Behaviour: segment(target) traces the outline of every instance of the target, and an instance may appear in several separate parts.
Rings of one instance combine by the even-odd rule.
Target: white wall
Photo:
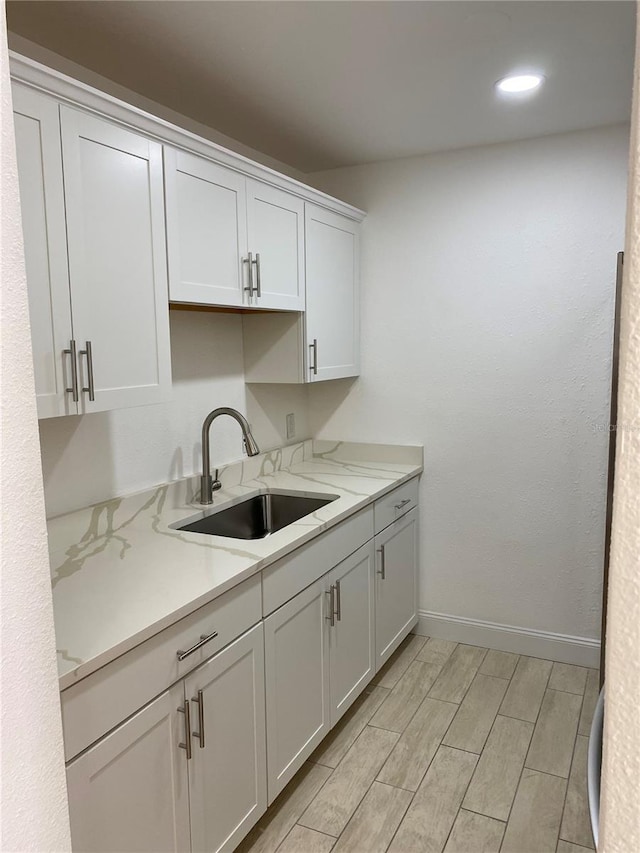
[[[173,385],[173,397],[169,403],[88,415],[47,419],[40,422],[40,429],[47,515],[52,516],[116,496],[139,490],[199,472],[201,464],[201,426],[206,413],[219,406],[231,406],[246,414],[262,451],[286,443],[285,417],[288,412],[295,413],[297,438],[308,438],[306,388],[293,386],[274,386],[272,390],[254,387],[245,389],[243,373],[242,320],[240,314],[187,311],[170,311]],[[243,453],[240,428],[229,418],[220,418],[211,428],[211,465],[227,463],[241,457]]]
[[[1,453],[0,489],[2,504],[0,520],[1,587],[0,600],[1,641],[0,724],[0,774],[2,781],[0,800],[0,848],[4,851],[70,851],[70,843],[48,554],[38,446],[34,381],[30,350],[30,336],[7,54],[4,2],[0,2],[1,173],[2,177],[0,312],[3,333],[0,337]]]
[[[615,255],[623,246],[628,127],[615,127],[331,171],[310,176],[317,186],[368,210],[362,241],[362,379],[313,385],[309,391],[311,433],[318,437],[425,444],[425,470],[422,484],[420,609],[521,628],[593,638],[599,637],[608,411]]]

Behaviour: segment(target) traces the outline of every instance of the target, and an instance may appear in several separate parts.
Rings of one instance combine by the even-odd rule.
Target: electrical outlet
[[[287,440],[295,438],[295,417],[294,413],[290,413],[286,415],[286,436]]]

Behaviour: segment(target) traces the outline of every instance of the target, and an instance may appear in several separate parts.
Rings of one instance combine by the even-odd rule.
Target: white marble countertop
[[[220,475],[223,487],[214,497],[214,508],[267,487],[338,495],[337,499],[287,527],[260,540],[242,540],[173,530],[169,525],[189,518],[202,509],[194,500],[198,477],[175,482],[127,497],[113,499],[79,511],[53,518],[48,522],[60,690],[66,688],[213,599],[422,471],[422,447],[374,445],[321,441],[306,441],[227,466]]]

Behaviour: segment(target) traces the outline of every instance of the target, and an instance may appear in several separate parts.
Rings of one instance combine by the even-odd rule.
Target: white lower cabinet
[[[67,766],[67,777],[73,850],[101,853],[157,852],[164,851],[210,853],[233,850],[266,808],[266,770],[263,627],[260,623],[191,673],[74,760]]]
[[[70,763],[67,768],[67,780],[73,850],[84,853],[105,853],[139,851],[154,853],[190,850],[188,775],[184,751],[177,745],[184,737],[184,724],[176,709],[183,704],[183,683],[179,682]]]
[[[417,564],[418,522],[417,509],[412,509],[385,529],[375,537],[376,559],[376,623],[375,630],[377,671],[384,664],[417,621]]]
[[[375,674],[374,565],[373,543],[369,542],[336,567],[329,576],[330,594],[333,585],[334,625],[329,620],[331,725],[335,725]]]
[[[265,675],[267,718],[268,792],[270,804],[330,729],[329,670],[329,639],[325,624],[329,617],[326,579],[321,578],[278,609],[265,620]]]
[[[349,707],[417,622],[417,483],[415,478],[278,562],[184,620],[65,691],[62,704],[67,755],[75,755],[67,766],[73,850],[106,853],[135,851],[232,852]],[[114,728],[116,722],[174,679],[176,683]],[[195,656],[207,648],[218,639],[218,651],[205,661]],[[106,706],[116,707],[118,715],[103,713]],[[135,687],[146,683],[148,693]]]
[[[373,543],[369,542],[323,577],[281,607],[265,620],[265,675],[267,702],[267,738],[269,803],[274,799],[364,688],[375,672],[374,644]]]
[[[232,851],[267,808],[263,624],[259,624],[196,670],[185,681],[185,700],[189,702],[192,743],[192,756],[188,764],[192,851]]]

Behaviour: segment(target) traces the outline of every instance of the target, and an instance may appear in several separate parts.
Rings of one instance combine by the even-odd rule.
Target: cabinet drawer
[[[374,505],[374,515],[375,533],[378,533],[394,521],[418,505],[418,478],[416,477],[408,482],[376,501]]]
[[[355,551],[373,536],[373,507],[368,507],[277,562],[263,571],[263,615],[267,616],[287,601],[292,598]]]
[[[256,575],[138,646],[61,693],[62,714],[66,761],[73,757],[237,637],[261,619],[261,599],[260,576]],[[177,655],[178,650],[188,650],[198,642],[202,635],[211,635],[214,631],[218,634],[179,662]]]

